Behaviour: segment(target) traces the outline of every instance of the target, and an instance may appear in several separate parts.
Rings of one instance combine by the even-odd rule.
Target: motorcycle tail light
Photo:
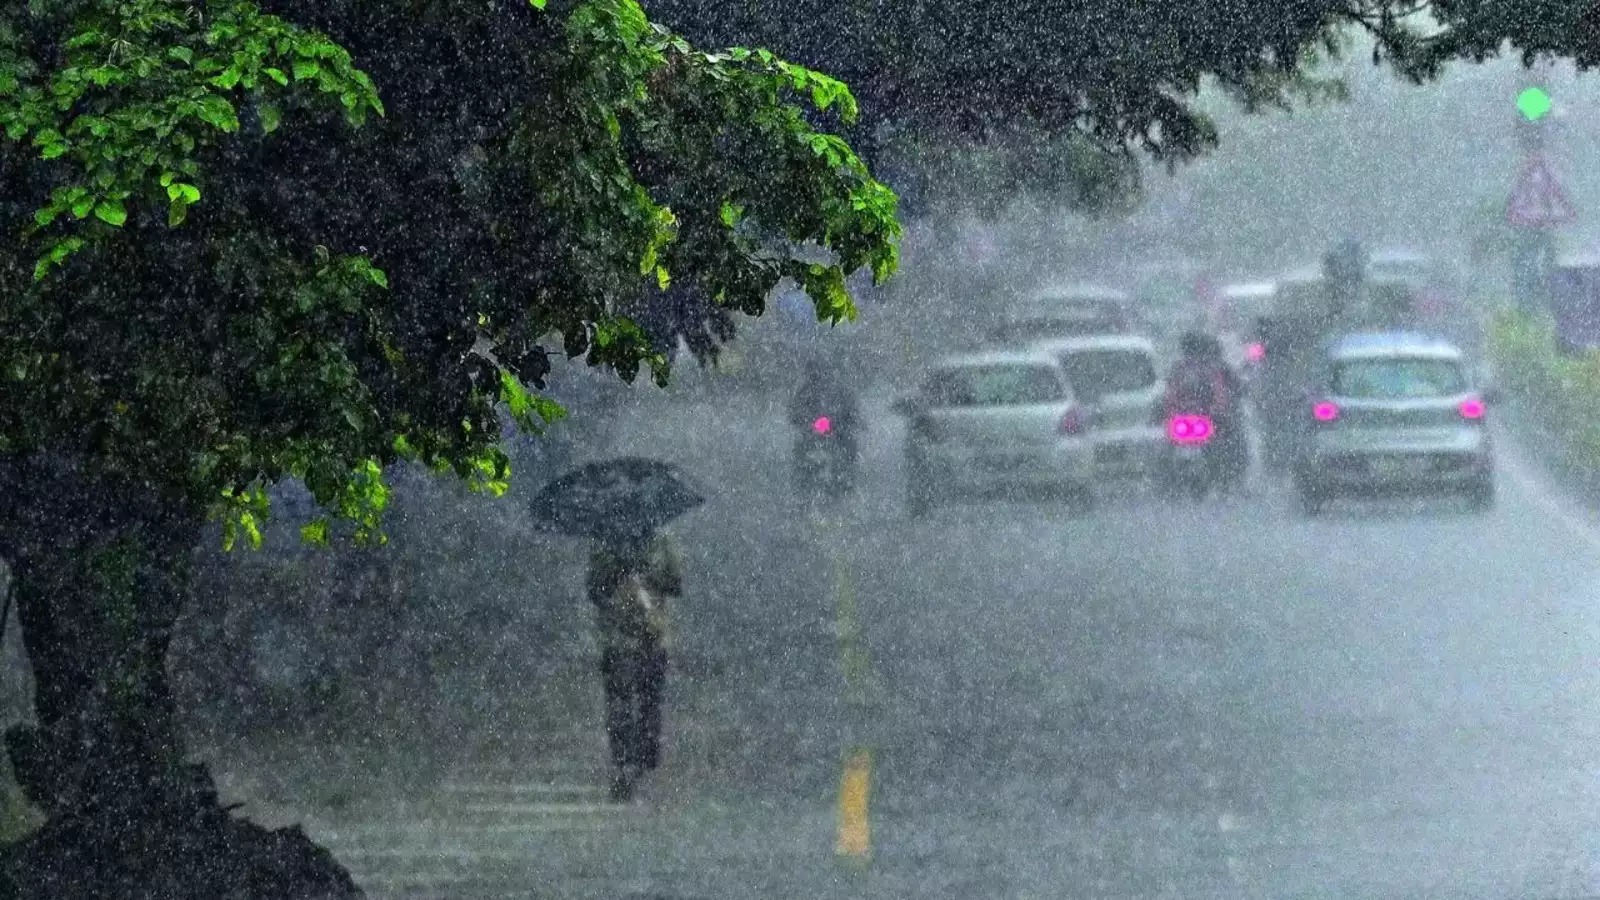
[[[1173,444],[1188,445],[1195,445],[1207,443],[1214,434],[1214,424],[1208,416],[1186,414],[1171,417],[1167,423],[1167,431],[1169,439]]]

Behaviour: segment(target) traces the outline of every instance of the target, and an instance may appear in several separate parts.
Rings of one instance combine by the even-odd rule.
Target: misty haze
[[[1280,898],[1568,900],[1600,893],[1600,80],[1600,23],[1589,3],[1210,0],[858,3],[839,0],[429,0],[78,0],[8,5],[0,19],[0,361],[0,898],[239,900]]]

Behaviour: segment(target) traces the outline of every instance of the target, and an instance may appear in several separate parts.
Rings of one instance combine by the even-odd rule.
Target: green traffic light
[[[1553,106],[1553,102],[1548,92],[1539,87],[1528,87],[1519,93],[1517,100],[1517,106],[1524,118],[1531,122],[1537,121],[1549,114]]]

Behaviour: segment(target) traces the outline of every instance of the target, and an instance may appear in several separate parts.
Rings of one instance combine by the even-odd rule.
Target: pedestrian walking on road
[[[601,652],[601,672],[605,695],[605,720],[613,772],[611,795],[617,802],[631,800],[638,778],[658,767],[661,753],[662,698],[670,649],[668,603],[681,598],[683,575],[682,557],[672,536],[661,529],[605,537],[595,542],[590,563],[588,594],[596,608]]]

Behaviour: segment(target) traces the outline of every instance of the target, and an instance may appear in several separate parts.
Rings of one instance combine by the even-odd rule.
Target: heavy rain
[[[1029,0],[942,2],[650,0],[33,0],[0,12],[0,536],[0,900],[500,900],[1010,900],[1018,898],[1396,898],[1573,900],[1600,895],[1600,85],[1600,23],[1590,2],[1464,3],[1439,0]]]

